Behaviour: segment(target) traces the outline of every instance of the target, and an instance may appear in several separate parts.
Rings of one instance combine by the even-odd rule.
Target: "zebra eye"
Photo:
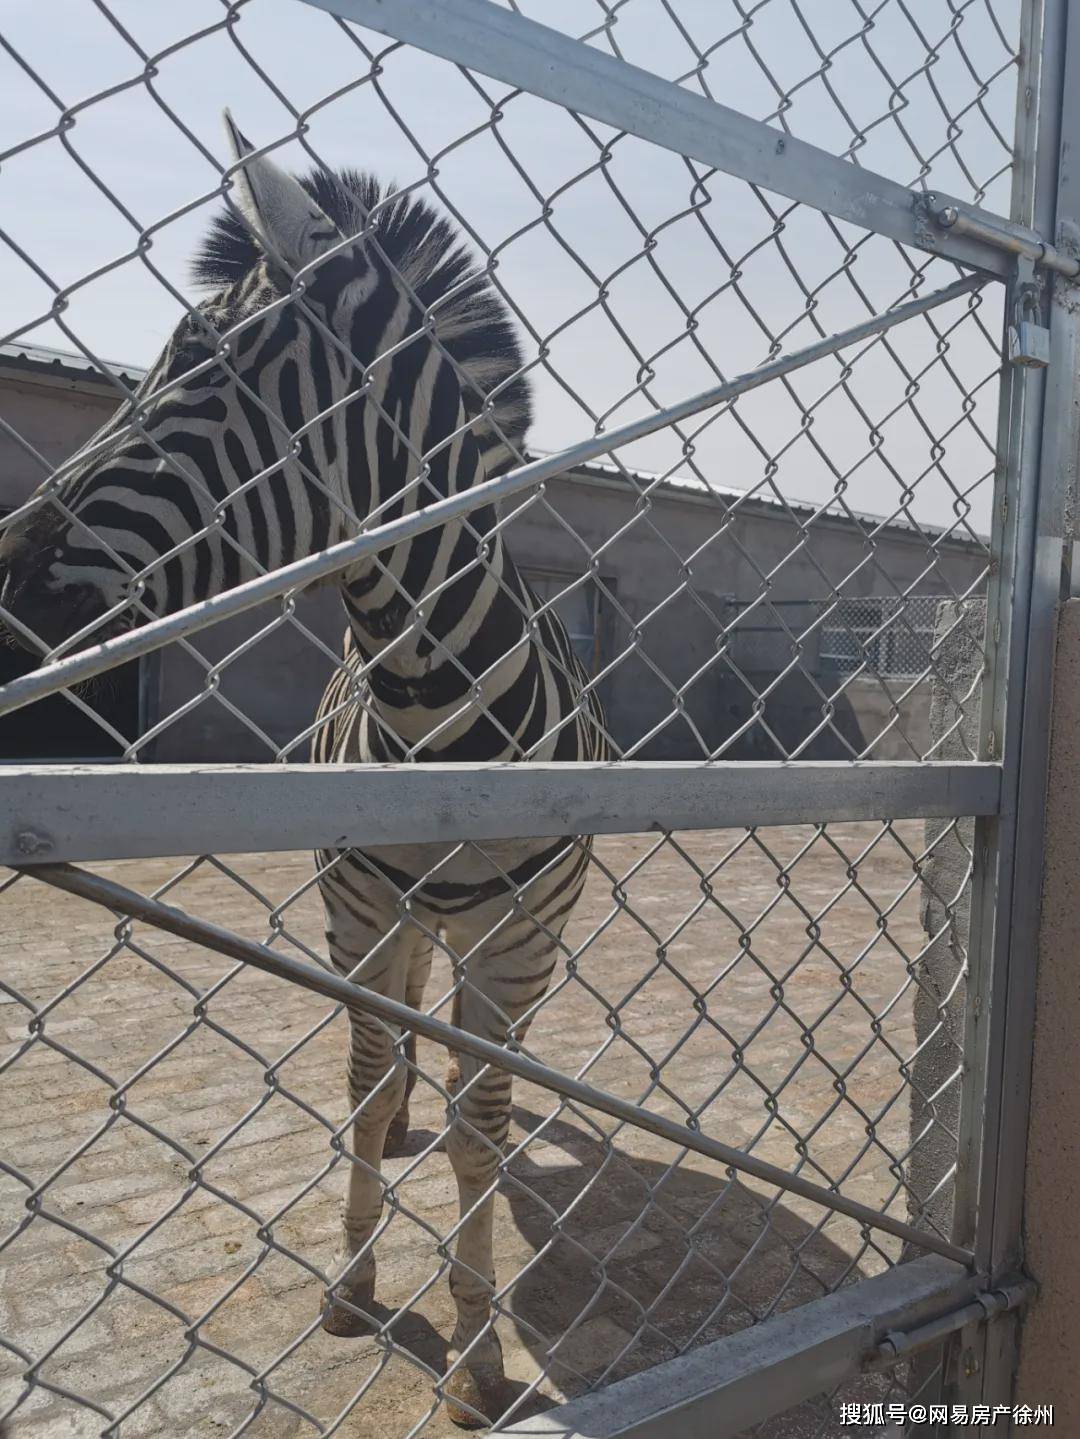
[[[189,339],[178,349],[174,357],[174,362],[180,369],[185,370],[193,368],[201,363],[210,356],[211,351],[197,340]]]

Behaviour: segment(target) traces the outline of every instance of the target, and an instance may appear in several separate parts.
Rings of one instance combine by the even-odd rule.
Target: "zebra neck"
[[[467,522],[454,522],[381,553],[379,563],[362,574],[349,574],[342,588],[354,661],[364,664],[371,708],[379,724],[409,746],[418,744],[439,727],[444,749],[512,684],[530,660],[529,618],[531,609],[516,569],[495,526],[495,512],[489,507],[472,513]]]

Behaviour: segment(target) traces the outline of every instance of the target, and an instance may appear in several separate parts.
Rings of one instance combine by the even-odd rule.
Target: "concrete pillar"
[[[1068,601],[1060,616],[1055,668],[1041,922],[1038,949],[1031,1105],[1026,1163],[1024,1221],[1025,1268],[1039,1284],[1039,1294],[1028,1310],[1022,1326],[1016,1403],[1053,1404],[1055,1431],[1064,1435],[1080,1434],[1080,1365],[1076,1349],[1080,1328],[1080,600]]]
[[[966,988],[962,975],[966,959],[970,913],[970,888],[966,885],[974,823],[964,818],[951,834],[949,820],[931,819],[925,825],[926,847],[937,844],[923,868],[922,921],[931,943],[918,973],[919,983],[912,1007],[917,1054],[912,1067],[910,1102],[909,1216],[916,1225],[928,1217],[944,1234],[950,1233],[954,1187],[952,1178],[945,1179],[955,1163],[961,1088],[957,1074],[962,1054]],[[939,605],[935,634],[940,642],[930,692],[930,730],[934,759],[960,761],[970,759],[977,751],[980,702],[979,685],[972,686],[983,660],[980,649],[971,636],[982,636],[985,624],[985,600],[975,599],[963,604],[964,623],[957,625],[961,607],[952,600]],[[955,700],[969,694],[961,710]]]

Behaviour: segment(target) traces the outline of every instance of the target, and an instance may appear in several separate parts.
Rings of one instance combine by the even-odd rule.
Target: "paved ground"
[[[5,1057],[18,1056],[0,1078],[1,1153],[41,1195],[28,1214],[25,1183],[0,1176],[0,1220],[22,1229],[2,1253],[2,1331],[41,1363],[42,1386],[19,1412],[18,1437],[97,1435],[106,1421],[63,1396],[70,1389],[119,1416],[150,1392],[123,1426],[122,1435],[227,1435],[255,1405],[249,1436],[312,1434],[347,1410],[340,1435],[403,1439],[432,1407],[430,1381],[416,1361],[439,1371],[452,1319],[437,1242],[457,1216],[447,1157],[432,1146],[442,1122],[440,1100],[423,1082],[414,1096],[412,1154],[386,1163],[397,1201],[378,1250],[385,1315],[405,1305],[390,1355],[372,1339],[338,1340],[315,1328],[323,1268],[333,1256],[342,1171],[328,1140],[343,1117],[344,1021],[309,993],[253,973],[234,974],[212,954],[142,927],[109,959],[114,921],[94,907],[21,878],[0,899],[7,946],[2,978],[37,1006],[55,1000],[35,1038],[16,999],[3,1002]],[[877,825],[830,825],[835,848],[806,828],[761,831],[762,849],[740,831],[687,836],[681,849],[641,835],[605,841],[569,937],[573,947],[598,930],[529,1034],[534,1053],[572,1070],[607,1045],[589,1075],[595,1083],[635,1098],[659,1075],[651,1105],[674,1116],[713,1097],[702,1127],[783,1165],[843,1179],[846,1194],[905,1213],[889,1164],[906,1144],[907,1104],[896,1056],[912,1052],[910,983],[904,961],[923,945],[912,861],[923,827],[908,822],[864,854]],[[881,1267],[898,1249],[890,1239],[869,1250],[849,1220],[822,1220],[820,1209],[732,1182],[712,1166],[642,1135],[560,1111],[545,1092],[518,1085],[512,1135],[515,1144],[556,1116],[508,1165],[495,1226],[510,1404],[544,1373],[527,1405],[538,1408],[603,1376],[616,1377]],[[171,891],[176,903],[260,939],[267,935],[267,907],[229,874],[203,863]],[[310,881],[308,855],[234,857],[229,867],[277,905]],[[321,939],[319,899],[308,889],[283,911],[286,932],[317,949]],[[145,892],[183,870],[179,860],[102,865],[100,869]],[[2,1391],[14,1398],[25,1363],[9,1356],[0,1370]],[[445,1057],[421,1042],[420,1064],[441,1076]],[[455,1433],[439,1411],[421,1432]],[[431,996],[448,981],[445,963],[433,977]],[[700,877],[730,856],[704,889]]]

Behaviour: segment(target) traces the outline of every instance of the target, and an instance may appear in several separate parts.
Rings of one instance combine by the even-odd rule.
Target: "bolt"
[[[51,842],[48,837],[40,835],[30,829],[17,833],[15,837],[15,847],[20,854],[31,856],[39,851],[51,848]]]
[[[938,212],[937,217],[940,224],[945,227],[950,227],[954,225],[959,218],[959,210],[954,206],[947,206]]]

